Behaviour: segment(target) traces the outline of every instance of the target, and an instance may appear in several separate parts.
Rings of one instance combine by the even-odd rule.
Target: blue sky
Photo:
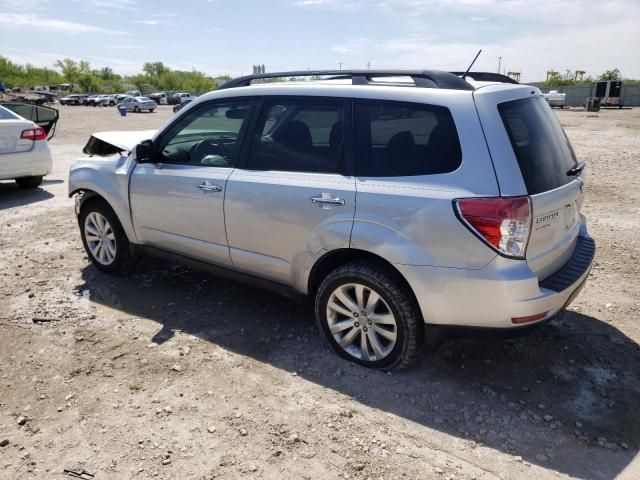
[[[614,0],[603,2],[580,0],[371,0],[171,0],[0,0],[0,54],[18,62],[50,66],[60,57],[89,60],[94,68],[109,66],[119,73],[137,73],[145,61],[161,61],[175,69],[197,69],[212,75],[228,73],[234,76],[250,73],[253,64],[265,64],[268,71],[292,69],[327,68],[365,68],[369,61],[373,68],[417,68],[464,69],[480,47],[484,50],[474,69],[496,71],[500,55],[505,69],[522,72],[522,79],[530,81],[544,79],[546,70],[582,69],[593,75],[618,66],[627,77],[640,78],[640,0]]]

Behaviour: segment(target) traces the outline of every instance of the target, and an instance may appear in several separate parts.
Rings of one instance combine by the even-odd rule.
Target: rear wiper
[[[577,163],[577,165],[568,170],[566,173],[567,176],[576,176],[580,174],[585,167],[585,162],[581,161]]]

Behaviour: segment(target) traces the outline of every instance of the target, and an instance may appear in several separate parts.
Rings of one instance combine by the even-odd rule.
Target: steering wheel
[[[226,160],[230,155],[229,149],[223,144],[217,142],[211,139],[204,139],[196,144],[191,148],[189,153],[192,161],[197,161],[197,163],[202,163],[205,158],[210,157],[218,157],[213,159],[214,163],[219,163],[223,161],[226,163]]]

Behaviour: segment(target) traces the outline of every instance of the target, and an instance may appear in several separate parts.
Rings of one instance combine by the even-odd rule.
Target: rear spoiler
[[[488,72],[467,72],[466,76],[476,81],[481,82],[495,82],[502,83],[519,84],[519,82],[510,77],[498,73]],[[465,72],[449,72],[455,75],[460,76],[465,75]]]

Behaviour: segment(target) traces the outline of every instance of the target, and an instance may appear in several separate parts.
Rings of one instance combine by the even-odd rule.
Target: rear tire
[[[421,351],[424,333],[422,318],[416,301],[408,287],[399,274],[390,268],[364,261],[357,261],[335,269],[322,282],[315,296],[315,316],[318,327],[323,338],[336,353],[346,359],[370,368],[386,370],[407,368],[417,359]]]
[[[42,184],[43,178],[42,176],[28,176],[30,177],[25,177],[14,179],[20,189],[31,189],[36,188]]]
[[[136,113],[140,113],[140,108],[137,106],[135,106],[133,111]]]
[[[149,112],[149,113],[153,113],[154,111],[154,109],[150,109]]]
[[[134,263],[134,259],[128,239],[114,211],[104,200],[98,198],[88,200],[82,207],[78,219],[83,246],[92,263],[99,269],[110,274],[125,274],[129,272]]]

